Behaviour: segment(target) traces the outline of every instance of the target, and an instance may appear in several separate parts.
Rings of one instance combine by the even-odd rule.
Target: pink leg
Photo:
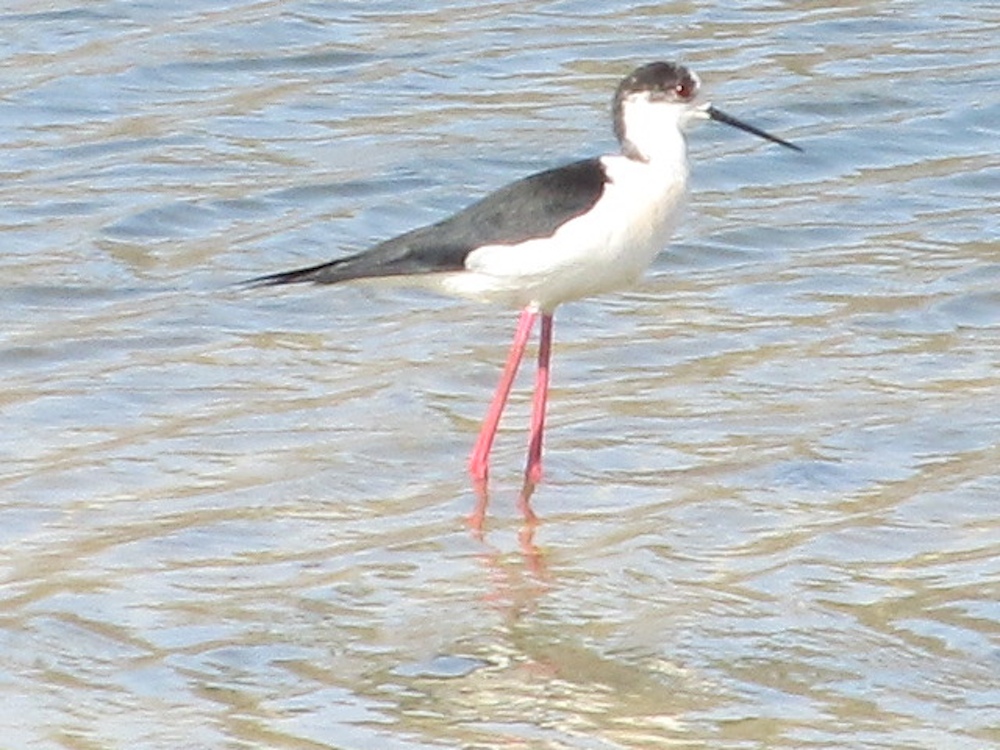
[[[499,423],[535,321],[538,314],[532,307],[522,311],[504,370],[471,455],[469,463],[469,470],[472,477],[476,482],[485,482],[488,474],[489,455],[495,438]]]
[[[549,381],[553,317],[551,313],[542,314],[535,390],[533,400],[528,457],[525,474],[525,481],[533,486],[540,481],[542,473],[542,447]]]

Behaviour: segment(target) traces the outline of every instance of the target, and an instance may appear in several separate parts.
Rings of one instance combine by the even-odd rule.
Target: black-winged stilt
[[[517,307],[522,311],[504,371],[470,457],[469,470],[478,487],[485,487],[489,456],[511,387],[536,320],[541,319],[537,369],[525,479],[526,495],[540,479],[554,309],[561,303],[626,287],[636,281],[667,242],[683,207],[689,175],[684,130],[696,120],[713,119],[801,152],[801,148],[725,114],[709,104],[695,104],[701,82],[692,71],[676,63],[655,62],[638,68],[619,83],[613,99],[614,130],[622,152],[584,160],[538,173],[509,184],[443,221],[404,233],[357,254],[305,268],[259,277],[249,284],[274,285],[302,282],[329,284],[364,278],[418,276],[446,293]]]

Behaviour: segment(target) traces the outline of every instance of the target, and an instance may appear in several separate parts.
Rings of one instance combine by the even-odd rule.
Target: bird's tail
[[[339,259],[307,267],[253,278],[242,283],[249,288],[283,285],[297,283],[333,283],[337,281],[346,279],[347,277],[340,278],[338,267],[342,265],[346,259]]]

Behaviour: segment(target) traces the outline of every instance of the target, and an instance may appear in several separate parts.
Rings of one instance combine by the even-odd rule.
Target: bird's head
[[[620,82],[616,90],[613,101],[614,131],[625,154],[631,158],[648,161],[669,148],[683,147],[682,132],[695,121],[709,119],[729,125],[791,149],[802,151],[799,147],[729,115],[709,104],[697,104],[701,79],[684,65],[670,62],[653,62],[638,68]]]

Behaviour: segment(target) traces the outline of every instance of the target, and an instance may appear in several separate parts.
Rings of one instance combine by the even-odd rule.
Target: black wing
[[[588,159],[538,173],[509,184],[443,221],[413,230],[381,243],[361,253],[321,264],[253,279],[246,283],[263,286],[302,282],[326,284],[362,278],[422,274],[463,270],[467,255],[477,248],[487,245],[513,245],[533,238],[551,236],[559,226],[589,210],[602,195],[608,177],[599,159]]]

